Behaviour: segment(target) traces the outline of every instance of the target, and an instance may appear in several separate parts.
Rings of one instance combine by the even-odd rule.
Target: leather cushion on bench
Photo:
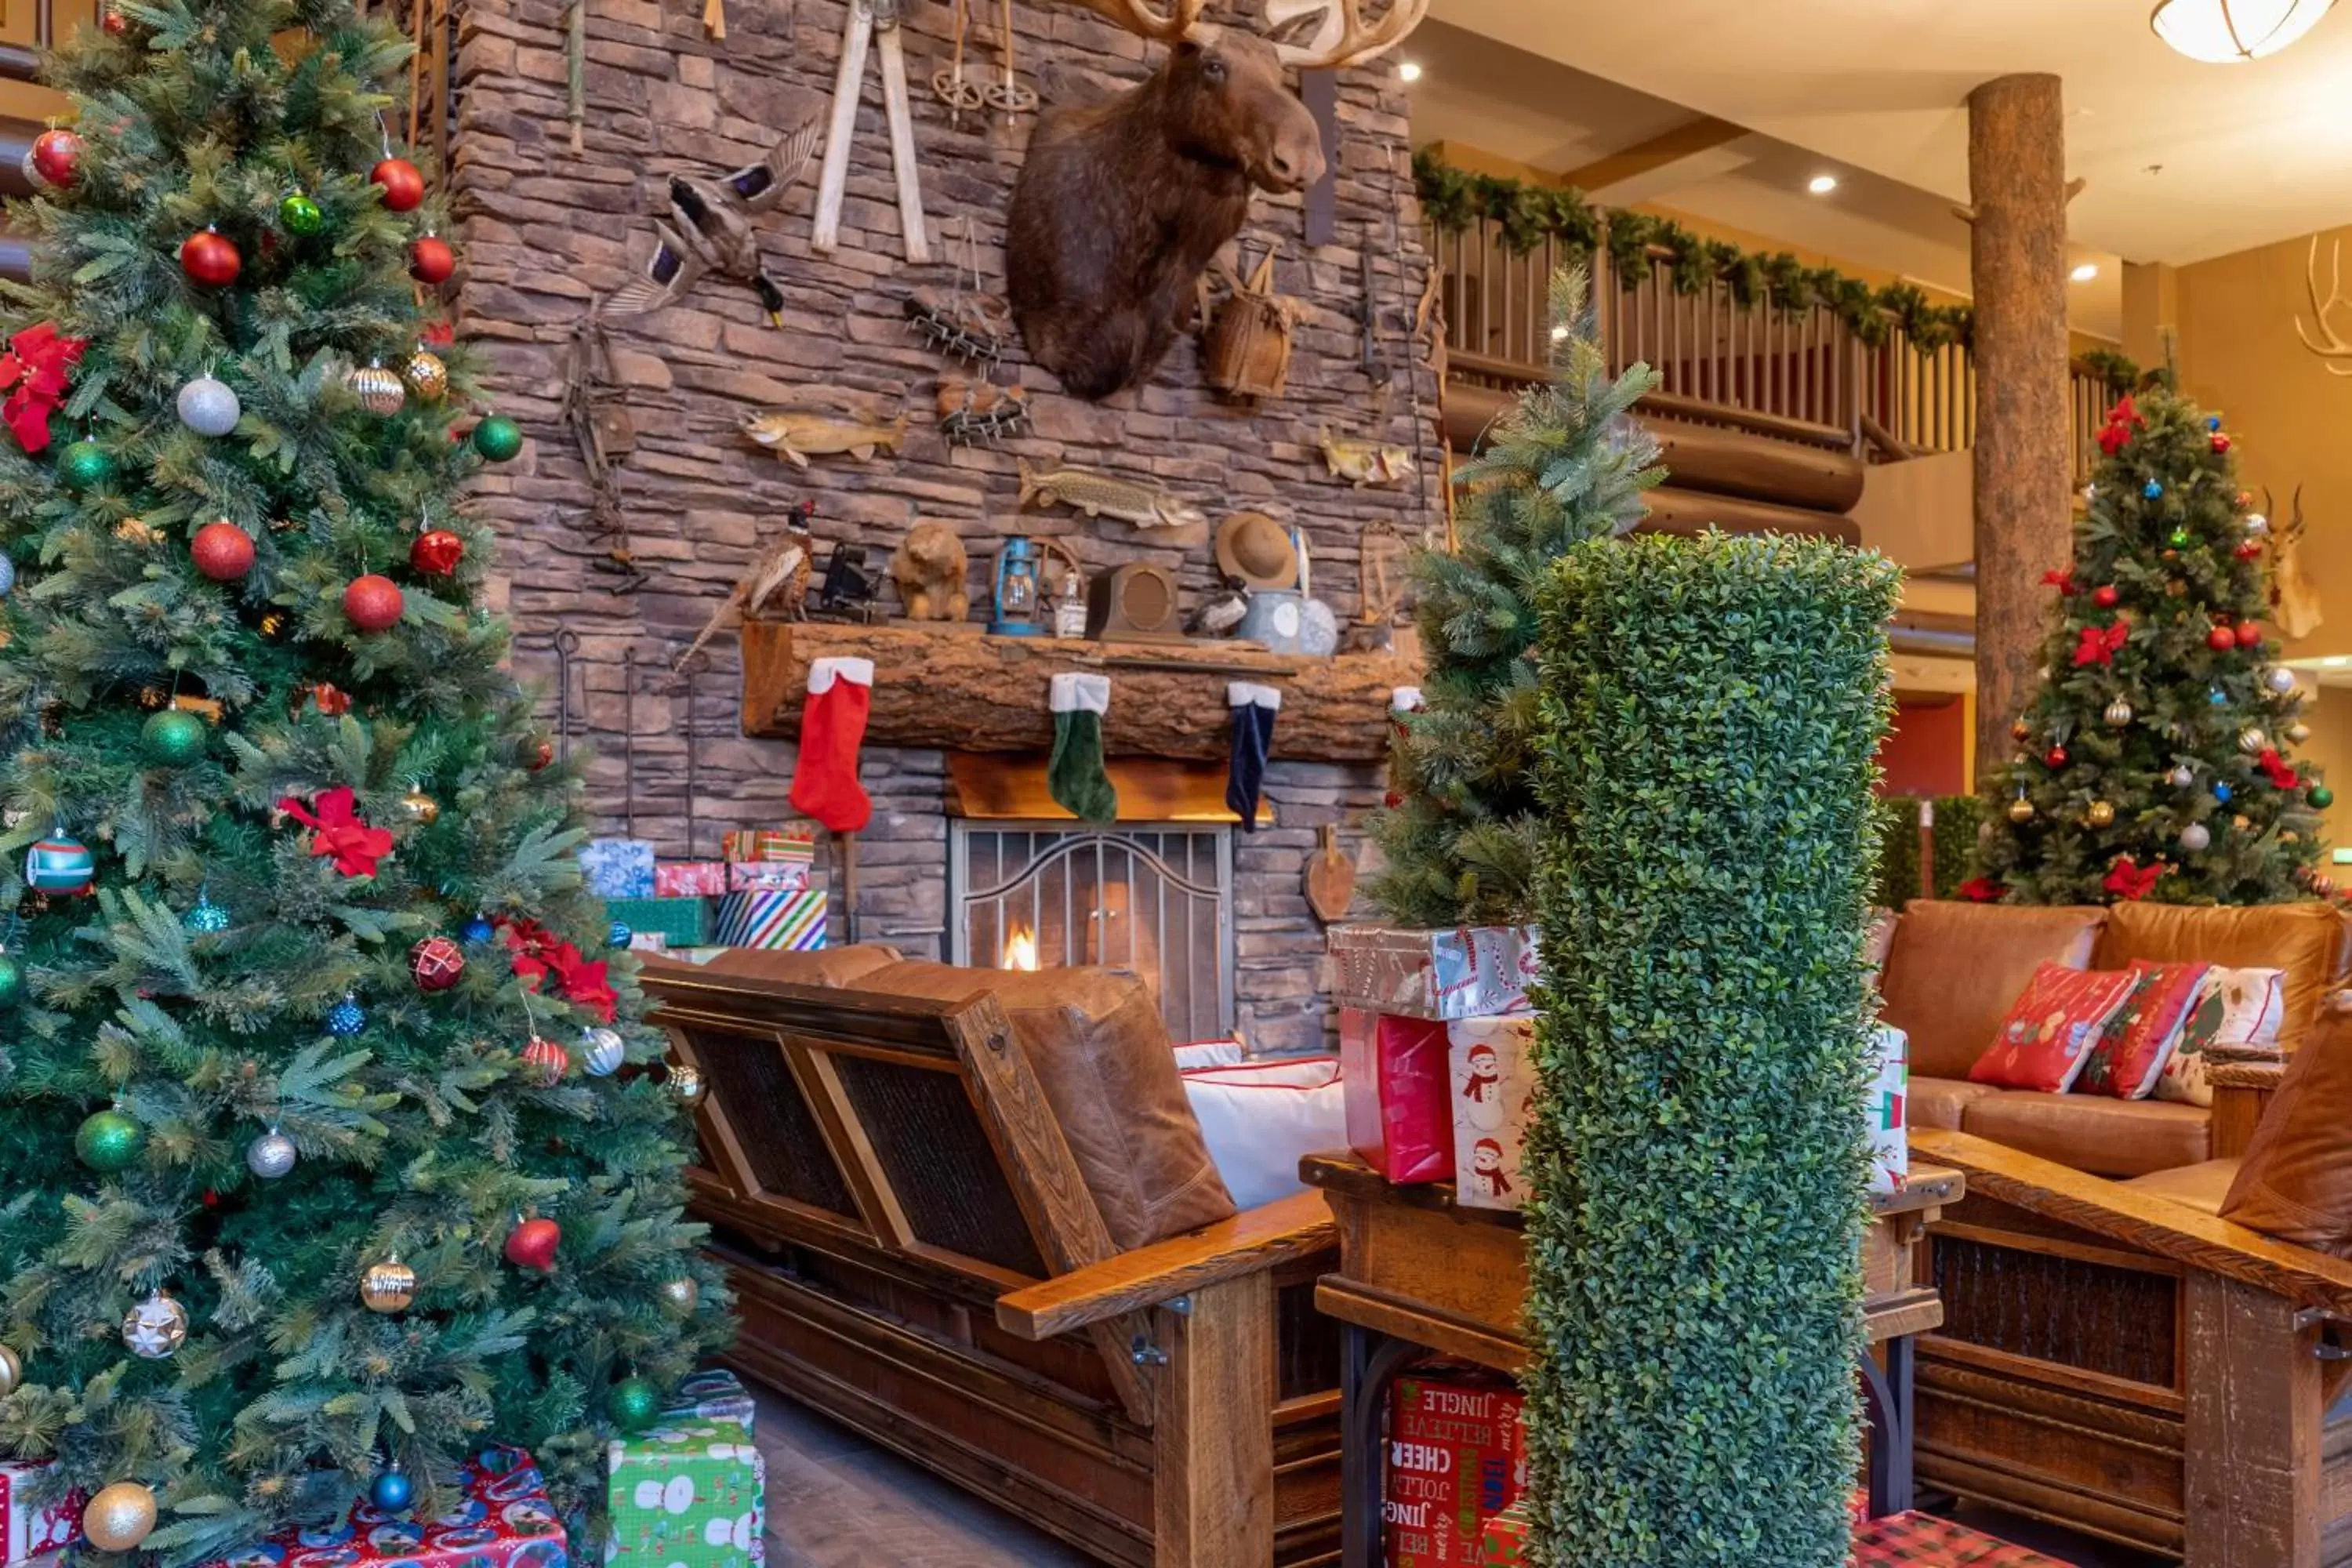
[[[1965,1080],[1975,1063],[1995,1042],[2000,1023],[2042,962],[2079,969],[2086,965],[2105,910],[2095,907],[2014,907],[1921,900],[1908,904],[1899,923],[1881,978],[1882,1020],[1908,1033],[1914,1075]]]
[[[2126,902],[2112,907],[2091,959],[2094,968],[2124,968],[2134,959],[2162,963],[2202,962],[2232,968],[2259,967],[2284,970],[2279,1041],[2282,1050],[2293,1052],[2312,1030],[2321,999],[2334,980],[2345,935],[2344,921],[2331,906],[2315,902],[2258,906],[2196,906]]]
[[[2352,1258],[2352,1014],[2338,1010],[2322,1018],[2306,1044],[2291,1058],[2282,1083],[2263,1112],[2221,1208],[2221,1216],[2282,1240]]]
[[[730,949],[697,967],[701,973],[832,989],[847,987],[877,970],[902,960],[898,950],[877,942],[804,952],[753,949]]]
[[[2089,1173],[2115,1177],[2131,1177],[2206,1161],[2210,1155],[2210,1111],[2197,1107],[2150,1100],[2126,1101],[2098,1095],[2004,1090],[1967,1105],[1961,1124],[1968,1132]]]
[[[2236,1159],[2220,1159],[2152,1173],[2126,1183],[2133,1190],[2157,1195],[2217,1217],[2242,1162]]]
[[[1908,1082],[1906,1120],[1910,1127],[1963,1131],[1965,1110],[1972,1103],[2000,1092],[1996,1087],[1959,1079],[1914,1077]]]
[[[987,991],[1002,1005],[1115,1244],[1124,1251],[1230,1217],[1238,1211],[1216,1170],[1186,1096],[1157,1001],[1139,976],[1102,968],[1059,968],[1034,972],[980,970],[907,960],[859,976],[857,990],[957,1002]]]

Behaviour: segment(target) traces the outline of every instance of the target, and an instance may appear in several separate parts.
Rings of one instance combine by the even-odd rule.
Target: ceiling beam
[[[1709,116],[1698,116],[1630,146],[1555,176],[1558,183],[1577,187],[1591,197],[1612,205],[1625,205],[1657,199],[1672,191],[1727,172],[1754,161],[1740,146],[1753,134],[1744,127]]]

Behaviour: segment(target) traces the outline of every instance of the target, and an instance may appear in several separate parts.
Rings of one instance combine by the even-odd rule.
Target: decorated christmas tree
[[[119,0],[51,64],[79,128],[44,134],[30,159],[47,191],[10,216],[35,237],[33,286],[9,290],[0,447],[0,1458],[54,1462],[14,1479],[42,1502],[86,1492],[89,1544],[184,1564],[368,1498],[393,1513],[443,1508],[459,1461],[495,1441],[530,1447],[566,1509],[593,1502],[608,1436],[650,1421],[670,1386],[724,1331],[723,1307],[681,1208],[692,1075],[667,1071],[602,908],[579,889],[577,775],[557,765],[505,666],[507,627],[481,605],[491,538],[463,509],[465,478],[520,443],[509,421],[481,416],[465,354],[419,298],[452,268],[425,178],[387,140],[407,46],[346,0]]]
[[[2045,648],[2046,679],[2013,728],[2017,757],[1987,776],[1988,818],[1979,837],[1978,877],[1961,889],[1969,897],[2029,903],[2087,903],[2146,898],[2172,902],[2260,903],[2313,897],[2317,811],[2333,798],[2312,769],[2296,765],[2290,752],[2306,736],[2292,673],[2275,663],[2279,646],[2264,635],[2266,523],[2239,488],[2228,433],[2181,396],[2158,386],[2118,402],[2098,437],[2104,453],[2075,529],[2073,564],[2051,579],[2058,599]]]
[[[1581,268],[1558,272],[1550,284],[1551,347],[1549,382],[1529,390],[1455,479],[1466,492],[1454,550],[1416,554],[1417,620],[1428,658],[1421,711],[1399,715],[1395,793],[1374,826],[1387,863],[1368,890],[1391,918],[1418,927],[1525,923],[1532,919],[1541,818],[1533,784],[1538,689],[1531,650],[1538,631],[1533,595],[1553,563],[1577,542],[1626,533],[1647,515],[1643,493],[1661,480],[1656,445],[1631,413],[1657,379],[1644,364],[1611,375]]]

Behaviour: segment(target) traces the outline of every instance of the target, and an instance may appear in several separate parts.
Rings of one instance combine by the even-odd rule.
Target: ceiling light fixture
[[[1811,193],[1818,195],[1830,194],[1838,187],[1839,182],[1837,176],[1828,174],[1821,174],[1814,176],[1809,181],[1807,188]]]
[[[2200,62],[2227,64],[2261,58],[2287,47],[2311,30],[2328,13],[2335,0],[2159,0],[2149,21],[2158,37],[2180,54]]]
[[[1404,60],[1400,63],[1397,73],[1400,80],[1407,84],[1417,82],[1424,73],[1423,68],[1417,61]]]
[[[2099,273],[2099,268],[2095,262],[2084,262],[2074,267],[2069,274],[2073,281],[2079,282],[2087,282],[2095,279]]]

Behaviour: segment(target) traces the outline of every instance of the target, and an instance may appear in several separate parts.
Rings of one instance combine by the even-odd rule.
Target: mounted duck
[[[824,122],[814,117],[775,145],[766,159],[715,180],[672,175],[669,184],[669,221],[656,223],[658,246],[642,276],[618,289],[601,308],[607,317],[643,314],[675,302],[707,274],[748,285],[757,295],[772,323],[781,327],[784,298],[779,286],[767,275],[752,218],[772,209],[804,173],[824,136]]]

